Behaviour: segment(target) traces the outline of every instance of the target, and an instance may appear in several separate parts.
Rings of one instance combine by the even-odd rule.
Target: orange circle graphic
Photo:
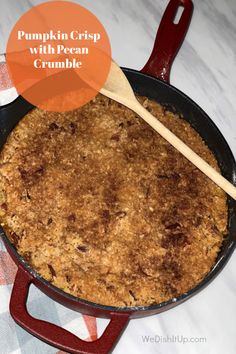
[[[81,106],[93,99],[103,86],[107,78],[111,63],[111,48],[108,36],[104,27],[95,15],[80,5],[67,1],[50,1],[34,7],[24,14],[15,25],[8,39],[6,59],[10,75],[17,92],[34,105],[46,110],[62,112],[72,110]]]

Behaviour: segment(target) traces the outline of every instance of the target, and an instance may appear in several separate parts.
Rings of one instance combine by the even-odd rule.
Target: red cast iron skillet
[[[70,353],[107,354],[111,351],[130,319],[137,318],[160,313],[182,303],[203,289],[222,269],[228,260],[236,245],[236,203],[229,196],[228,201],[229,218],[228,223],[228,234],[223,245],[216,264],[206,277],[194,288],[175,299],[155,305],[142,307],[132,307],[122,308],[100,305],[70,295],[57,288],[44,279],[19,255],[2,230],[1,235],[8,251],[19,268],[15,279],[10,302],[10,312],[15,321],[26,330],[35,336],[53,346]],[[140,72],[124,68],[123,70],[136,93],[154,99],[169,109],[182,115],[201,136],[212,151],[218,161],[222,173],[227,179],[236,185],[236,164],[229,147],[217,127],[200,107],[184,94],[169,84],[169,77],[171,64],[183,40],[191,19],[193,8],[192,0],[171,0],[161,21],[151,56],[144,68]],[[111,319],[102,336],[94,342],[87,342],[80,339],[68,331],[53,324],[33,318],[27,311],[26,306],[29,288],[32,283],[53,299],[69,308],[93,316]],[[1,147],[5,142],[7,137],[13,128],[26,113],[30,111],[33,107],[20,96],[13,102],[0,109],[0,141]],[[174,24],[173,21],[179,6],[183,6],[184,10],[178,24]]]

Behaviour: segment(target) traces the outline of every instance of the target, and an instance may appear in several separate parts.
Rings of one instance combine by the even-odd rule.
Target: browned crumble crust
[[[66,292],[97,303],[116,306],[150,305],[171,299],[193,288],[210,270],[214,264],[227,228],[227,209],[225,193],[206,177],[154,131],[141,119],[128,109],[99,94],[96,99],[79,109],[66,113],[52,113],[35,109],[25,116],[10,135],[0,155],[0,204],[2,224],[19,253],[45,278]],[[145,107],[214,167],[218,169],[216,160],[200,137],[186,121],[165,110],[159,104],[144,98],[139,98]]]

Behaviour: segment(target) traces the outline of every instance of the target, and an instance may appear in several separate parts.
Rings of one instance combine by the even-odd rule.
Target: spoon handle
[[[152,128],[156,131],[167,141],[173,146],[184,156],[191,162],[200,170],[221,188],[236,201],[236,187],[232,184],[213,168],[180,139],[167,128],[156,118],[144,108],[141,104],[135,102],[129,103],[129,107],[145,120]]]

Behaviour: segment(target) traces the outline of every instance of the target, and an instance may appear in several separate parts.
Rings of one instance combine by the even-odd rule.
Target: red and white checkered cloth
[[[0,238],[0,335],[0,354],[23,354],[30,354],[37,353],[50,354],[63,353],[35,338],[17,325],[11,317],[9,310],[9,302],[12,288],[17,268],[7,252]],[[42,319],[47,320],[67,329],[81,338],[89,341],[97,339],[97,327],[96,318],[79,314],[79,313],[72,311],[53,301],[41,292],[35,287],[31,285],[28,301],[28,309],[33,316]],[[4,55],[0,55],[0,107],[13,101],[18,96],[16,91],[12,84],[8,74]]]

